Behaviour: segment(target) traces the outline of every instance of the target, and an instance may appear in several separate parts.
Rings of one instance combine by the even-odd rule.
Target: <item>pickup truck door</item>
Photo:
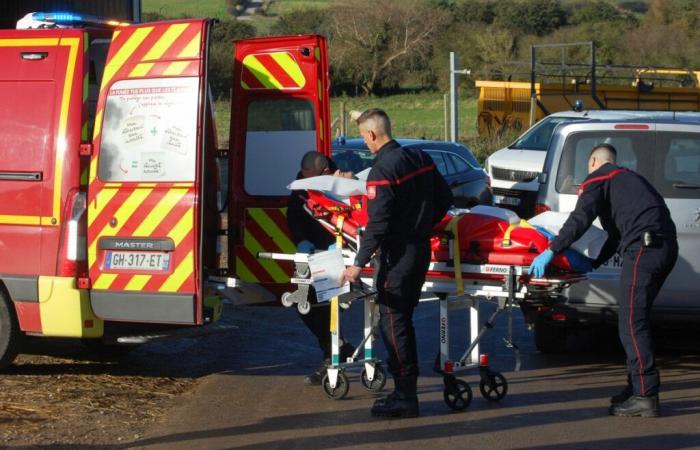
[[[303,154],[313,149],[330,156],[330,106],[328,92],[328,74],[326,40],[319,36],[292,36],[243,40],[235,42],[233,87],[232,94],[229,163],[229,270],[243,281],[259,283],[276,293],[287,283],[292,272],[291,263],[258,260],[256,254],[261,251],[293,253],[296,249],[286,225],[286,206],[290,191],[285,187],[296,178]]]

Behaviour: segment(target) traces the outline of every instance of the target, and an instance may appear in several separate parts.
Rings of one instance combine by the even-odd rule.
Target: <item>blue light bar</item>
[[[115,20],[110,20],[95,16],[78,14],[67,12],[53,12],[49,13],[39,12],[31,13],[32,19],[41,22],[47,22],[62,25],[77,25],[79,24],[91,26],[106,27],[113,27],[121,25],[128,25],[128,23]]]
[[[47,22],[62,23],[66,23],[66,24],[79,22],[83,22],[86,18],[84,16],[67,12],[59,12],[47,13],[37,12],[32,14],[32,16],[35,20]]]

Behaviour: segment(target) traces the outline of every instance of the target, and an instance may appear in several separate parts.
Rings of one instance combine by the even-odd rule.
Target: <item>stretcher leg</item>
[[[473,342],[475,344],[473,347],[469,357],[469,362],[473,363],[479,360],[479,338],[478,334],[479,324],[479,301],[480,300],[476,299],[469,308],[470,324],[470,342]]]

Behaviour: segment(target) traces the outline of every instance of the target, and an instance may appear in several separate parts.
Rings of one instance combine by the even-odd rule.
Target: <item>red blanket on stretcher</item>
[[[456,216],[447,215],[434,228],[434,233],[431,239],[432,261],[452,261],[454,257],[450,250],[450,242],[458,242],[461,263],[529,266],[534,258],[548,247],[549,241],[546,236],[523,220],[515,224],[501,218],[483,214],[469,212]],[[332,198],[319,191],[309,191],[307,206],[315,217],[336,226],[342,216],[343,233],[356,238],[359,229],[367,224],[366,196],[350,196],[350,205]],[[566,254],[558,254],[550,266],[568,272],[575,272]]]

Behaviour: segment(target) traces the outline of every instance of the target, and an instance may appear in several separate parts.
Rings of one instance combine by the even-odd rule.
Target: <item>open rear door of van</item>
[[[238,279],[263,286],[271,293],[278,295],[287,286],[292,270],[291,263],[256,259],[259,251],[294,253],[296,248],[289,235],[285,217],[287,200],[290,194],[286,186],[296,178],[303,154],[313,149],[330,156],[330,103],[328,93],[328,70],[326,40],[319,36],[291,36],[243,40],[235,42],[235,55],[231,119],[229,167],[229,268]]]
[[[180,20],[119,27],[114,33],[108,54],[98,100],[89,177],[88,218],[88,257],[92,307],[97,316],[105,320],[181,324],[199,324],[204,323],[202,301],[203,293],[202,248],[215,240],[203,239],[202,214],[205,164],[204,160],[208,127],[206,73],[209,20]]]

